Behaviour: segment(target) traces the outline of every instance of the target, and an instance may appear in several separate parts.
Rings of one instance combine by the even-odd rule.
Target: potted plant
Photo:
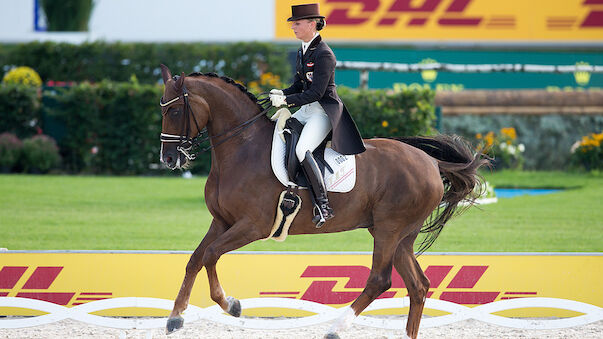
[[[48,31],[88,31],[88,24],[91,14],[93,6],[93,0],[41,0],[41,5],[46,17]]]

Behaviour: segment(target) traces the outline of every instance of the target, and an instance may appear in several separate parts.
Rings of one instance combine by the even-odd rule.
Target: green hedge
[[[560,170],[569,168],[571,154],[570,149],[573,144],[589,133],[600,133],[603,129],[603,115],[560,115],[556,114],[546,115],[510,115],[498,114],[496,115],[477,116],[473,115],[445,116],[442,121],[442,132],[459,134],[473,140],[478,132],[484,134],[490,131],[497,131],[505,127],[514,127],[517,132],[517,142],[525,145],[524,156],[525,160],[524,169],[533,169]]]
[[[339,86],[338,93],[353,117],[361,133],[364,138],[399,136],[424,135],[433,134],[435,125],[434,92],[428,89],[395,91],[388,90],[355,90]]]
[[[161,118],[158,102],[162,92],[162,86],[141,84],[134,79],[128,82],[114,82],[104,81],[94,84],[84,83],[67,88],[47,88],[43,93],[40,126],[45,133],[57,140],[62,158],[63,170],[74,173],[133,174],[156,173],[149,166],[159,162]],[[427,90],[394,92],[375,90],[358,91],[342,87],[339,92],[358,125],[363,137],[432,134],[434,121],[433,92]],[[21,86],[0,86],[0,108],[19,102],[24,106],[19,109],[28,117],[39,115],[40,98],[29,88]],[[0,111],[0,121],[12,121],[1,126],[0,133],[19,129],[27,125],[25,121],[13,119],[14,109]],[[206,153],[195,161],[194,173],[207,173],[210,168],[210,154]],[[28,98],[19,101],[14,98]]]
[[[85,83],[69,88],[46,91],[47,102],[55,102],[45,107],[50,121],[61,127],[47,133],[56,135],[63,158],[65,169],[71,172],[83,172],[117,174],[139,174],[149,172],[149,164],[158,162],[160,143],[158,138],[161,130],[161,115],[157,104],[162,92],[161,86],[140,84],[133,82],[120,83],[104,81],[96,84]]]
[[[24,44],[0,44],[0,77],[13,66],[30,66],[38,72],[45,83],[49,81],[90,81],[95,82],[107,79],[114,81],[128,81],[133,74],[142,83],[156,84],[161,78],[159,65],[163,63],[170,67],[174,74],[195,72],[213,72],[228,76],[245,84],[258,79],[261,74],[268,72],[278,75],[283,79],[289,79],[292,75],[287,59],[287,48],[273,44],[257,42],[220,44],[188,43],[122,43],[88,42],[77,45],[73,44],[49,42],[33,42]]]
[[[17,135],[21,139],[35,134],[37,130],[36,128],[40,122],[40,98],[38,90],[33,87],[15,84],[0,85],[0,133],[5,132],[10,132]]]

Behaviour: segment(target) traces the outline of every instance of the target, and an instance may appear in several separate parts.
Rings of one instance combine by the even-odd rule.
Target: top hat
[[[290,8],[292,8],[292,16],[286,20],[289,21],[294,21],[303,19],[318,18],[326,18],[319,14],[319,3],[312,4],[294,5]]]

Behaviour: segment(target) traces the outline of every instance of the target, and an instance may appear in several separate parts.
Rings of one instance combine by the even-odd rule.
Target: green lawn
[[[205,207],[203,197],[204,178],[184,179],[176,177],[111,177],[0,175],[0,246],[13,250],[56,250],[60,249],[83,250],[193,250],[206,232],[211,218]],[[550,251],[561,252],[570,251],[603,252],[603,211],[602,207],[603,177],[599,174],[575,174],[559,172],[503,172],[499,173],[486,173],[486,180],[498,187],[556,187],[567,188],[564,192],[541,196],[530,196],[502,199],[498,203],[474,208],[455,218],[448,224],[430,251],[457,251],[472,252],[505,251],[525,252]],[[252,243],[242,250],[301,251],[372,251],[372,240],[366,229],[343,233],[315,236],[290,236],[284,244],[271,241]]]

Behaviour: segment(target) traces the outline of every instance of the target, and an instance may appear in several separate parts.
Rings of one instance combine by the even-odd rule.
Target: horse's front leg
[[[193,286],[197,275],[203,266],[202,261],[205,250],[209,245],[225,231],[226,227],[221,223],[214,219],[211,224],[210,228],[201,242],[191,256],[187,265],[184,279],[174,304],[173,309],[168,319],[166,327],[166,333],[169,334],[179,329],[183,326],[183,319],[181,316],[182,312],[187,308]]]
[[[215,266],[221,255],[241,247],[268,235],[269,234],[263,234],[256,228],[254,228],[252,223],[246,220],[242,220],[235,223],[232,227],[213,242],[207,248],[203,257],[203,264],[206,268],[208,277],[211,297],[224,311],[236,317],[240,317],[241,311],[240,301],[232,297],[227,298],[224,291],[219,282]]]

